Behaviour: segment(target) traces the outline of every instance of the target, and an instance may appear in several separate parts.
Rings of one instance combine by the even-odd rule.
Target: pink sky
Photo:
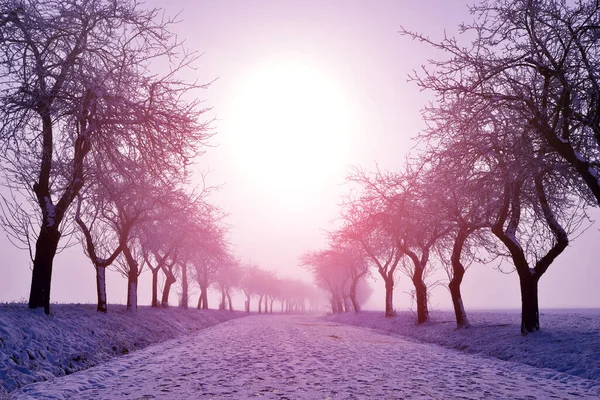
[[[239,255],[267,269],[277,269],[282,276],[309,276],[297,266],[298,255],[326,246],[322,232],[338,214],[337,204],[347,188],[342,185],[347,164],[391,169],[399,167],[405,154],[413,144],[410,140],[423,126],[419,111],[429,98],[427,93],[420,93],[416,85],[407,83],[407,74],[426,62],[433,53],[427,48],[397,34],[400,25],[440,39],[445,31],[454,35],[457,23],[470,19],[464,1],[340,0],[240,0],[162,1],[147,1],[148,6],[166,7],[166,14],[171,16],[181,11],[177,32],[190,49],[204,53],[195,72],[189,76],[205,83],[218,78],[205,93],[207,106],[213,107],[216,148],[209,148],[200,161],[200,168],[210,170],[208,184],[225,186],[211,200],[230,214],[231,237]],[[269,74],[269,65],[300,63],[334,87],[344,104],[338,111],[347,114],[345,129],[330,140],[323,135],[310,137],[316,147],[331,146],[317,155],[307,149],[306,164],[320,162],[321,175],[309,168],[295,186],[252,174],[257,172],[256,162],[269,162],[271,149],[256,147],[239,148],[245,133],[235,121],[244,105],[241,90],[256,70]],[[542,279],[540,285],[540,307],[600,307],[600,298],[595,291],[600,274],[592,257],[593,247],[599,240],[597,229],[593,227],[561,256]],[[519,307],[518,276],[501,274],[489,266],[475,266],[466,273],[463,297],[467,308]],[[52,302],[95,302],[94,271],[78,245],[57,256],[54,269]],[[6,240],[0,239],[0,247],[5,261],[0,266],[0,302],[28,298],[31,275],[26,251],[15,250]],[[114,274],[108,284],[108,302],[125,302],[126,280]],[[409,278],[401,276],[395,296],[395,308],[406,309],[410,298],[403,292],[411,289]],[[433,291],[432,303],[434,307],[450,308],[451,304],[447,290],[440,288]],[[368,305],[372,308],[383,308],[382,282],[371,283],[377,291]],[[149,303],[149,277],[143,275],[140,288],[140,303]],[[269,93],[266,87],[257,90],[255,101]],[[292,200],[289,195],[307,194],[306,198]],[[279,165],[266,173],[282,172]],[[323,161],[323,154],[331,154],[331,160]],[[251,98],[248,108],[256,105]]]

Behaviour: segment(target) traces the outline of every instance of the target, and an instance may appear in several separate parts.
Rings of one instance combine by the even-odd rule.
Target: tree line
[[[394,171],[369,171],[359,167],[353,169],[349,177],[354,189],[343,201],[339,226],[329,234],[327,250],[306,253],[300,260],[312,269],[317,283],[329,291],[332,311],[343,310],[338,306],[340,295],[352,297],[356,278],[361,279],[372,269],[381,276],[385,284],[385,316],[394,315],[393,302],[395,271],[400,270],[413,282],[418,324],[429,320],[427,278],[435,267],[442,266],[449,276],[447,282],[459,328],[469,326],[461,295],[461,283],[467,269],[474,261],[489,262],[501,259],[512,265],[519,280],[522,312],[521,331],[525,334],[539,329],[538,282],[587,222],[586,209],[600,205],[600,3],[593,1],[494,0],[481,2],[469,8],[473,22],[459,25],[459,38],[446,36],[439,41],[401,27],[400,35],[434,49],[437,57],[409,77],[410,81],[434,95],[434,100],[422,110],[427,128],[418,134],[416,148],[407,158],[402,169]]]
[[[146,9],[134,0],[1,0],[0,5],[0,156],[3,184],[0,221],[12,243],[29,251],[32,263],[32,275],[29,306],[50,312],[50,293],[54,256],[75,237],[82,245],[96,272],[98,311],[107,312],[106,269],[110,267],[119,270],[128,281],[127,308],[134,311],[137,307],[138,277],[145,267],[152,272],[152,306],[167,306],[172,285],[179,280],[181,285],[180,304],[187,307],[191,282],[195,282],[200,291],[198,308],[208,308],[208,287],[218,287],[222,293],[221,307],[232,309],[231,291],[240,290],[245,293],[249,312],[251,298],[258,295],[260,307],[272,309],[274,299],[279,299],[285,311],[303,310],[314,293],[300,282],[282,279],[257,267],[244,267],[231,251],[224,211],[207,201],[212,188],[192,185],[197,162],[214,132],[206,116],[209,110],[200,99],[208,84],[191,81],[200,55],[186,48],[173,32],[174,19],[166,18],[160,9]],[[159,279],[163,279],[163,291],[159,302]]]

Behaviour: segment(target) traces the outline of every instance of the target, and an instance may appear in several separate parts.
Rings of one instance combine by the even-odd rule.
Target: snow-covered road
[[[301,399],[350,398],[431,399],[516,399],[599,398],[598,389],[587,389],[590,381],[566,375],[560,380],[545,378],[556,373],[522,365],[463,353],[436,346],[417,343],[369,330],[327,322],[311,316],[251,316],[229,321],[182,338],[155,345],[91,369],[46,382],[32,384],[13,394],[15,399],[61,399],[65,398],[88,399],[149,399],[248,398],[253,397]]]

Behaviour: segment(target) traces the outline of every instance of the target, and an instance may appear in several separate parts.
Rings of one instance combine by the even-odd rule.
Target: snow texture
[[[11,393],[14,399],[147,399],[246,398],[255,397],[301,399],[328,398],[335,399],[358,398],[449,399],[541,399],[600,398],[600,380],[598,376],[600,310],[588,311],[542,313],[542,323],[547,329],[524,337],[520,335],[519,314],[515,312],[469,313],[473,328],[456,331],[450,313],[432,313],[433,322],[417,327],[411,313],[401,313],[395,318],[384,318],[381,312],[327,316],[323,318],[305,315],[257,315],[231,320],[191,334],[156,344],[77,373],[29,385]],[[99,329],[98,322],[85,318],[73,322],[74,332],[84,329]],[[556,367],[540,365],[546,359],[564,366],[577,364],[583,371],[558,372]],[[29,320],[48,317],[20,311]],[[148,316],[123,313],[125,317],[142,319]],[[395,334],[363,327],[373,327],[395,332]],[[81,337],[71,343],[82,345]],[[438,342],[446,347],[422,342]],[[133,333],[141,335],[141,330],[135,329]],[[214,312],[214,316],[229,314]],[[497,358],[511,358],[507,362]],[[61,353],[70,354],[66,348]]]
[[[222,321],[245,315],[237,312],[226,312],[171,309],[153,309],[149,307],[138,307],[138,312],[127,312],[124,305],[109,305],[107,314],[95,311],[96,305],[51,305],[52,315],[47,317],[42,310],[29,310],[26,304],[2,304],[0,308],[0,396],[27,384],[73,373],[110,360],[114,357],[217,324]]]
[[[348,313],[327,316],[327,320],[377,329],[422,342],[435,344],[469,353],[473,353],[556,371],[559,379],[563,373],[591,380],[590,385],[600,390],[600,309],[560,309],[540,312],[540,320],[541,330],[525,336],[520,335],[521,311],[471,311],[467,313],[471,327],[464,329],[456,329],[454,313],[450,311],[436,311],[430,313],[430,321],[421,325],[416,325],[416,315],[410,312],[398,312],[395,317],[386,318],[379,312],[364,312],[359,315]]]

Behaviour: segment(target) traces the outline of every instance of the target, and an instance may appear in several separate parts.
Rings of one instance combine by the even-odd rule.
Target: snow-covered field
[[[27,385],[10,393],[16,399],[127,399],[154,398],[172,399],[265,397],[270,398],[392,398],[541,399],[600,398],[600,310],[559,310],[543,312],[541,316],[542,331],[526,336],[519,335],[519,312],[470,312],[473,328],[455,331],[451,312],[434,312],[430,323],[416,327],[414,315],[405,312],[387,320],[380,311],[327,316],[275,315],[258,315],[217,323],[244,313],[183,311],[178,309],[158,310],[143,308],[133,316],[115,306],[105,315],[94,312],[92,306],[54,306],[55,315],[50,317],[27,310],[25,305],[0,305],[0,382],[15,386],[42,379],[51,380]],[[56,378],[51,378],[93,365],[101,364],[87,370]],[[151,342],[161,342],[136,351]],[[125,355],[115,358],[117,352]]]
[[[139,307],[137,313],[128,313],[123,305],[110,305],[108,314],[95,312],[95,305],[52,305],[51,316],[47,316],[41,311],[30,311],[25,304],[0,304],[0,399],[6,393],[33,382],[70,374],[110,360],[117,356],[141,349],[151,344],[182,336],[233,318],[246,315],[242,312],[183,310],[176,307],[165,309],[153,309],[149,307]]]
[[[417,317],[411,312],[398,312],[395,317],[387,318],[380,312],[363,312],[358,315],[352,313],[331,315],[325,318],[331,321],[372,328],[385,331],[422,342],[437,344],[452,349],[489,356],[503,360],[526,364],[538,368],[544,368],[595,381],[594,385],[600,388],[600,309],[560,309],[540,312],[540,331],[524,336],[520,335],[520,311],[472,311],[467,314],[472,326],[467,329],[457,330],[453,311],[437,311],[431,313],[431,321],[418,327],[415,323]]]

